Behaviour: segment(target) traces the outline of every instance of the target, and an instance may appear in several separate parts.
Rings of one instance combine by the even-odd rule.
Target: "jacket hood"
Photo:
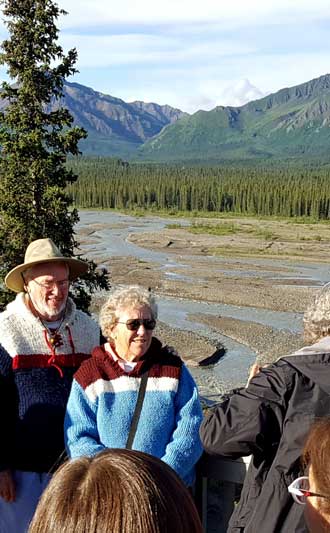
[[[280,360],[284,360],[302,374],[320,386],[326,393],[330,395],[330,336],[326,336],[313,345],[307,346],[289,355],[281,357]]]

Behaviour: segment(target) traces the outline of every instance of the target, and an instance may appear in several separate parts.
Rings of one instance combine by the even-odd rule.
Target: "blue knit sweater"
[[[139,422],[133,444],[133,449],[143,451],[160,458],[175,470],[188,486],[194,481],[194,467],[202,452],[202,447],[199,437],[199,428],[202,418],[202,414],[196,385],[192,377],[180,358],[169,353],[157,339],[153,338],[151,346],[147,353],[131,372],[126,373],[106,351],[104,347],[94,349],[91,359],[84,362],[75,374],[65,416],[65,435],[68,452],[71,457],[86,455],[91,456],[106,448],[125,448],[135,407],[142,373],[149,369],[147,386]]]

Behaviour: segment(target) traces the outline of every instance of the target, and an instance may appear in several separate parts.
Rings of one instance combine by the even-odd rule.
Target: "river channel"
[[[173,327],[197,333],[225,346],[227,354],[216,364],[207,368],[192,368],[192,372],[205,395],[213,399],[223,392],[223,386],[217,385],[225,382],[230,387],[244,384],[248,373],[248,369],[255,359],[256,353],[248,347],[222,335],[213,328],[204,323],[191,319],[191,315],[202,314],[235,318],[273,327],[281,331],[302,332],[302,317],[300,313],[274,311],[253,307],[246,307],[184,299],[179,297],[165,297],[159,294],[159,320]],[[186,284],[196,283],[196,277],[192,277],[192,266],[184,263],[184,258],[172,256],[165,251],[152,250],[138,246],[128,241],[129,235],[136,233],[157,233],[169,224],[169,220],[164,218],[149,216],[138,218],[132,216],[106,211],[81,211],[78,232],[85,235],[90,230],[93,234],[93,242],[79,238],[83,254],[101,264],[104,257],[132,257],[155,264],[160,273],[169,279],[178,279]],[[300,281],[302,285],[318,286],[327,281],[329,275],[325,265],[281,263],[282,270],[275,274],[273,268],[274,262],[266,259],[250,259],[256,269],[251,268],[247,271],[239,271],[240,276],[264,278],[276,278],[282,282],[292,279]],[[237,275],[237,259],[227,259],[225,264],[215,257],[204,257],[205,262],[219,262],[218,271],[225,272],[227,276]],[[178,274],[177,267],[184,268],[184,274]],[[190,223],[181,219],[177,221],[182,225]],[[175,219],[171,219],[170,223],[176,223]]]

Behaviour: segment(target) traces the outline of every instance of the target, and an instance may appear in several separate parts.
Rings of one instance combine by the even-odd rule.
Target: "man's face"
[[[49,321],[56,321],[61,317],[66,305],[69,289],[69,270],[67,264],[63,262],[51,262],[37,265],[30,270],[25,278],[26,282],[26,288],[33,306],[42,319]]]

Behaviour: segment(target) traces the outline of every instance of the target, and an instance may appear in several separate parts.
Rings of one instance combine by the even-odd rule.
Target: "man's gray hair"
[[[303,321],[304,325],[304,336],[305,340],[308,344],[312,344],[324,337],[330,334],[330,283],[327,283],[316,296],[312,304],[307,309],[304,315]]]
[[[99,322],[103,334],[107,339],[111,339],[111,333],[118,317],[118,312],[129,309],[138,309],[142,307],[146,307],[150,309],[151,317],[156,320],[158,315],[158,308],[154,296],[150,291],[139,286],[134,285],[118,289],[111,293],[108,299],[102,307],[100,313]]]

